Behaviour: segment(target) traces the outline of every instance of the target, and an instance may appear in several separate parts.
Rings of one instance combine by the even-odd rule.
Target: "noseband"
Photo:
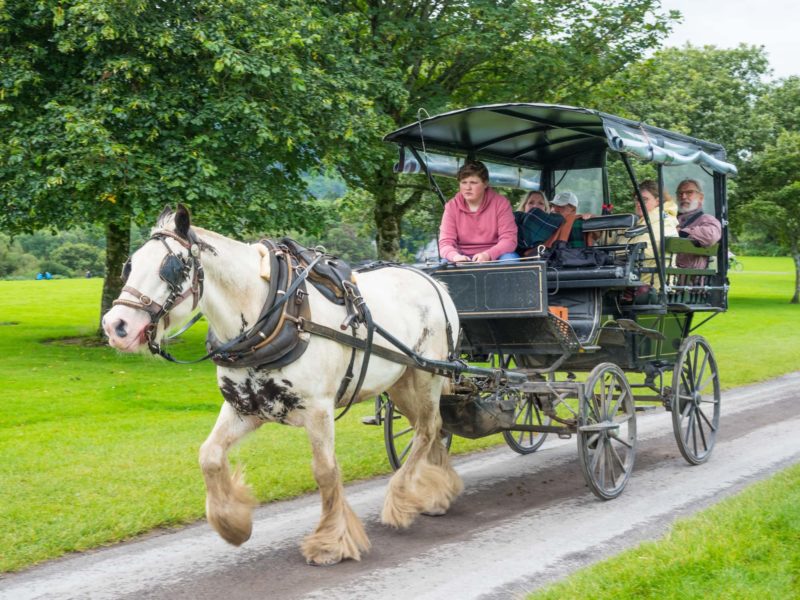
[[[199,258],[202,249],[210,249],[211,247],[201,242],[190,229],[188,241],[170,231],[163,230],[152,235],[148,241],[157,240],[163,243],[167,251],[159,269],[159,278],[167,284],[169,291],[167,298],[161,303],[156,302],[151,298],[131,286],[125,285],[121,290],[133,296],[137,300],[117,299],[113,301],[112,305],[123,305],[146,312],[150,317],[150,323],[145,330],[146,340],[151,353],[159,354],[160,346],[154,341],[158,323],[163,319],[165,328],[169,327],[169,312],[189,297],[192,296],[192,309],[196,308],[202,295],[204,274],[202,265]],[[186,258],[174,253],[167,243],[165,238],[172,238],[189,251]],[[123,267],[122,278],[126,284],[131,270],[131,259],[129,258]],[[192,272],[191,285],[181,294],[181,290],[185,282]]]

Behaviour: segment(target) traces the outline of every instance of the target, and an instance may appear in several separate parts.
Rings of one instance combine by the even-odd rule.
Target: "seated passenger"
[[[660,210],[657,181],[652,180],[644,180],[639,184],[639,188],[655,238],[656,248],[651,247],[650,234],[646,231],[633,238],[620,238],[621,243],[632,243],[646,242],[647,246],[644,251],[646,266],[655,266],[655,251],[660,245],[661,228],[658,221],[664,220],[664,237],[673,237],[677,235],[678,220],[666,210],[668,206],[674,206],[674,203],[668,193],[665,192],[664,203],[664,212]],[[639,203],[634,195],[635,211],[639,219],[637,225],[643,226],[646,222]]]
[[[551,202],[552,211],[557,214],[563,217],[564,221],[557,230],[545,243],[546,247],[551,247],[558,241],[566,241],[568,247],[581,248],[587,246],[583,232],[583,220],[591,216],[588,214],[578,214],[577,210],[579,204],[577,196],[572,192],[567,191],[558,193]]]
[[[677,186],[678,208],[678,223],[677,232],[680,237],[692,240],[697,247],[707,247],[716,243],[720,240],[722,232],[721,224],[714,216],[703,213],[703,203],[704,195],[700,183],[694,179],[685,179]],[[680,253],[676,257],[676,265],[681,268],[706,268],[709,262],[709,257]]]
[[[538,253],[539,246],[543,245],[556,231],[560,225],[564,222],[564,218],[559,214],[550,212],[550,205],[543,191],[531,191],[521,203],[514,215],[518,230],[518,240],[517,253],[523,256],[529,256]]]
[[[644,250],[644,267],[656,267],[655,259],[656,249],[660,247],[661,229],[659,221],[663,220],[665,237],[673,237],[677,235],[678,220],[666,210],[668,206],[674,207],[674,203],[668,193],[664,192],[663,213],[660,209],[657,181],[652,180],[643,180],[639,185],[639,190],[652,228],[656,246],[652,246],[649,232],[645,231],[636,237],[628,238],[620,236],[618,243],[634,244],[642,242],[647,244]],[[652,304],[658,300],[658,294],[660,278],[654,273],[641,275],[646,284],[634,290],[627,290],[623,296],[623,300],[641,304]],[[634,194],[635,211],[639,218],[637,225],[644,226],[646,222],[638,200]]]
[[[507,198],[493,190],[488,184],[489,176],[488,170],[484,164],[478,161],[468,161],[458,170],[459,192],[446,203],[440,227],[439,242],[439,251],[442,258],[450,262],[485,262],[495,260],[516,260],[520,256],[514,252],[517,244],[517,230],[511,206]]]

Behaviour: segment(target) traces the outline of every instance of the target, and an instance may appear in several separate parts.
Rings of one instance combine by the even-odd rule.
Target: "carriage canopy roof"
[[[668,165],[696,164],[722,174],[736,174],[736,168],[725,160],[725,149],[720,145],[594,110],[567,106],[530,103],[511,103],[478,106],[449,112],[424,119],[399,129],[385,136],[384,140],[422,152],[433,152],[538,169],[544,168],[561,169],[601,167],[607,148],[635,156],[645,161]]]

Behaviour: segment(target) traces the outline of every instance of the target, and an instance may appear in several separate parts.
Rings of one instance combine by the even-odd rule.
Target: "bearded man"
[[[697,247],[707,247],[716,243],[720,240],[722,232],[721,224],[714,216],[703,213],[703,202],[704,196],[701,184],[696,179],[685,179],[678,184],[676,195],[678,202],[678,235],[683,238],[689,238]],[[680,253],[676,258],[676,265],[681,268],[706,268],[709,261],[708,257]]]

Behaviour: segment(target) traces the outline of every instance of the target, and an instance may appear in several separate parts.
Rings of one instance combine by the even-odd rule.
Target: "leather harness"
[[[151,352],[175,363],[191,364],[210,359],[216,364],[223,367],[278,369],[298,359],[307,348],[308,342],[301,332],[324,337],[352,348],[349,364],[337,391],[334,405],[346,407],[335,419],[341,418],[348,410],[360,392],[372,354],[399,364],[444,376],[457,374],[464,363],[456,360],[451,324],[447,316],[441,292],[432,279],[420,271],[401,264],[375,261],[356,271],[363,272],[391,266],[410,269],[429,280],[438,294],[447,325],[448,363],[425,359],[372,320],[371,313],[356,284],[350,266],[346,263],[320,249],[307,249],[288,237],[275,242],[267,239],[259,241],[267,248],[270,262],[270,286],[268,296],[257,320],[250,328],[228,342],[221,342],[210,329],[206,341],[207,355],[190,361],[176,359],[154,341],[158,321],[163,318],[167,327],[169,311],[192,294],[194,309],[202,295],[203,270],[199,259],[200,249],[214,249],[202,243],[190,229],[190,240],[185,240],[173,232],[165,230],[152,234],[151,239],[173,238],[190,251],[187,260],[176,256],[165,242],[168,252],[162,265],[172,258],[181,260],[180,274],[170,282],[159,272],[170,288],[170,294],[161,306],[127,285],[123,290],[137,297],[139,301],[117,300],[113,302],[143,310],[150,314],[151,322],[146,331],[148,346]],[[311,321],[306,281],[310,282],[328,300],[346,308],[346,315],[338,330]],[[356,351],[364,352],[358,379],[347,402],[341,402],[354,377]],[[375,331],[402,352],[372,344]],[[181,295],[180,289],[192,268],[194,272],[191,286]],[[362,323],[367,329],[363,340],[355,334]]]

